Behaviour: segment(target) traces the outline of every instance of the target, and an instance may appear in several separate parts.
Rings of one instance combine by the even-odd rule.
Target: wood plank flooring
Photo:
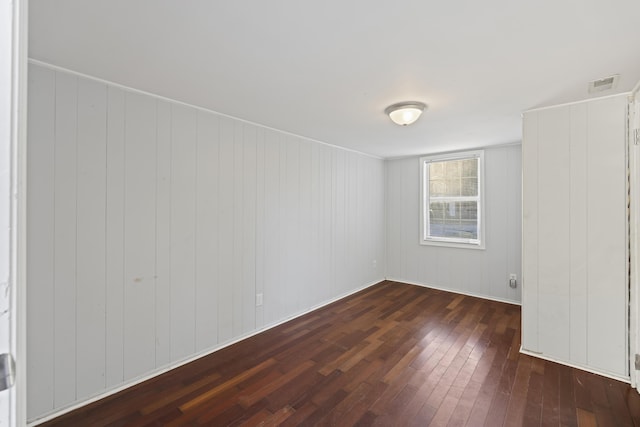
[[[179,368],[44,424],[50,426],[301,426],[309,425],[367,426],[640,426],[640,395],[624,383],[520,354],[520,307],[421,287],[386,281],[368,289]]]

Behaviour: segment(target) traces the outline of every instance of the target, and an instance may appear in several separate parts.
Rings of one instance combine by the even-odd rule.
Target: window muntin
[[[477,248],[484,248],[482,212],[483,206],[483,150],[453,154],[421,157],[422,182],[421,201],[421,243],[449,246]]]

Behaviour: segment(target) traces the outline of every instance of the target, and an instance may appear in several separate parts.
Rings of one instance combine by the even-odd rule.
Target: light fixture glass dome
[[[415,122],[420,116],[426,107],[425,103],[410,101],[412,102],[405,102],[394,104],[386,108],[385,112],[395,124],[403,126],[409,125]]]

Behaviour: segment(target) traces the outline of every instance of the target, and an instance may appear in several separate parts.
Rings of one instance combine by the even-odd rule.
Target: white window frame
[[[485,249],[485,203],[484,196],[485,192],[484,187],[484,150],[475,150],[471,151],[424,156],[420,158],[420,245],[426,245],[473,249]],[[471,158],[479,158],[478,185],[479,193],[477,197],[469,197],[469,200],[478,201],[478,239],[472,239],[454,238],[440,237],[433,237],[428,235],[429,227],[429,204],[430,200],[429,189],[429,165],[434,162],[439,162],[451,160],[460,160]]]

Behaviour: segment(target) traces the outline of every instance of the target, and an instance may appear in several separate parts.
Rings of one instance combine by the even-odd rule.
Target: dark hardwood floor
[[[441,291],[387,281],[179,368],[44,424],[48,426],[272,426],[325,425],[348,426],[521,426],[640,426],[640,396],[624,383],[520,354],[520,307]]]

